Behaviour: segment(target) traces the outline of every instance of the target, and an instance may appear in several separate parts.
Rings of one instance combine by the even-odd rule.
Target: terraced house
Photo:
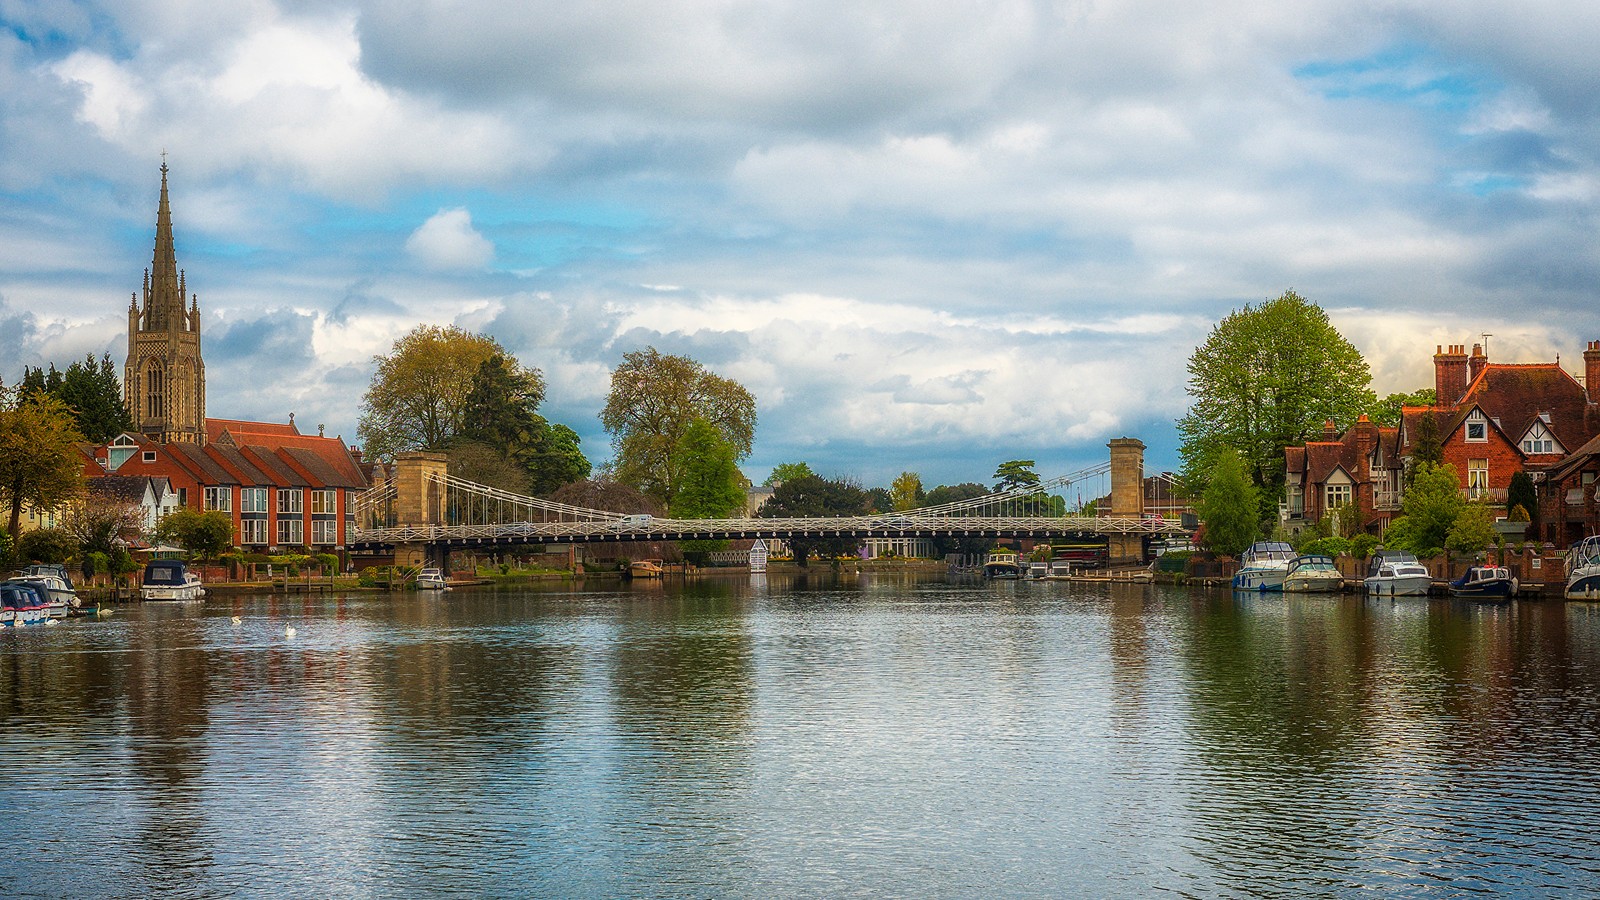
[[[135,292],[130,308],[124,399],[135,429],[89,451],[85,471],[90,478],[135,476],[166,479],[180,506],[228,513],[234,520],[236,546],[268,552],[309,547],[321,552],[343,549],[351,522],[351,500],[369,485],[357,452],[339,439],[300,433],[290,413],[287,424],[207,418],[198,296],[186,298],[186,274],[177,266],[168,193],[167,168],[163,163],[153,262],[144,274],[142,298]]]
[[[1362,529],[1379,535],[1400,511],[1405,472],[1421,443],[1437,441],[1442,460],[1455,468],[1465,495],[1495,504],[1502,517],[1510,480],[1517,472],[1529,472],[1539,493],[1534,537],[1562,546],[1596,530],[1596,473],[1600,471],[1600,341],[1590,341],[1583,353],[1583,376],[1574,376],[1558,362],[1522,364],[1491,363],[1482,345],[1438,347],[1434,356],[1436,405],[1403,409],[1399,427],[1382,428],[1363,418],[1342,434],[1329,422],[1321,439],[1286,449],[1286,495],[1281,512],[1289,527],[1317,522],[1345,504],[1352,504]]]

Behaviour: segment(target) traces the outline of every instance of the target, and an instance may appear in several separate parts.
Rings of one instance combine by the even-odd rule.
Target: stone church
[[[168,167],[163,161],[153,261],[143,274],[143,304],[135,293],[129,308],[128,348],[124,382],[125,404],[138,432],[157,442],[205,444],[205,373],[201,350],[200,314],[197,295],[190,298],[186,309],[186,275],[177,267],[168,190]]]

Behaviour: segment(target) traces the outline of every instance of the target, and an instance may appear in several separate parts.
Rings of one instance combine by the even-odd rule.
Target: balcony
[[[1481,487],[1469,487],[1460,491],[1463,497],[1470,500],[1482,500],[1492,503],[1504,504],[1507,496],[1507,489],[1500,489]]]
[[[1402,494],[1398,491],[1376,491],[1374,495],[1373,506],[1374,511],[1393,511],[1401,508]]]

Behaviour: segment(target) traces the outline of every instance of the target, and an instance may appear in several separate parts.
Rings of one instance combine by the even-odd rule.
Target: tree
[[[1519,471],[1513,474],[1508,486],[1506,505],[1509,520],[1518,521],[1532,521],[1538,510],[1538,500],[1536,488],[1530,475],[1525,471]],[[1515,511],[1519,506],[1523,510],[1520,518],[1515,515]]]
[[[775,466],[763,484],[768,487],[774,487],[786,481],[808,476],[817,477],[817,473],[812,470],[805,461],[791,463],[785,463]]]
[[[64,564],[78,552],[79,544],[75,537],[63,529],[49,528],[42,528],[22,534],[17,542],[16,547],[19,560],[26,563]]]
[[[138,536],[144,522],[143,510],[139,503],[91,495],[77,498],[70,502],[64,514],[62,527],[76,539],[84,551],[111,554],[121,538]]]
[[[773,495],[762,507],[757,516],[768,518],[803,518],[857,516],[866,514],[868,506],[867,494],[851,482],[837,479],[825,479],[812,475],[785,481],[774,489]],[[825,558],[835,558],[857,552],[861,544],[860,538],[833,538],[808,537],[787,539],[797,564],[804,568],[813,552]]]
[[[481,441],[459,438],[450,443],[448,454],[448,473],[453,476],[516,494],[527,494],[531,492],[528,472],[524,467],[495,448]]]
[[[914,472],[904,471],[891,484],[890,491],[893,510],[904,511],[918,508],[924,505],[926,498],[920,476]]]
[[[9,393],[0,397],[0,497],[10,504],[9,534],[18,534],[22,508],[26,505],[38,510],[55,509],[82,492],[84,458],[77,445],[84,438],[75,426],[72,413],[60,401],[46,393],[37,393],[23,399]]]
[[[1209,548],[1223,555],[1236,556],[1249,547],[1260,534],[1259,506],[1256,487],[1247,475],[1245,461],[1239,452],[1229,449],[1216,453],[1214,464],[1206,479],[1207,486],[1199,505],[1199,516],[1205,524],[1204,541]]]
[[[1032,470],[1036,463],[1034,460],[1012,460],[999,464],[993,476],[997,481],[993,491],[1001,492],[1036,486],[1040,483],[1040,477]]]
[[[1493,525],[1493,515],[1487,503],[1476,500],[1463,504],[1447,534],[1445,545],[1450,550],[1463,553],[1478,553],[1497,541]]]
[[[532,440],[517,456],[529,473],[530,489],[534,494],[544,496],[566,484],[588,478],[592,471],[592,465],[581,450],[579,435],[566,425],[549,423],[541,416],[537,420]]]
[[[230,548],[233,533],[232,517],[227,513],[218,511],[200,511],[185,507],[169,513],[157,523],[154,534],[158,541],[179,546],[203,559],[214,559]]]
[[[462,432],[467,401],[473,390],[475,377],[483,363],[496,356],[506,356],[498,343],[487,336],[470,333],[458,327],[421,325],[396,340],[389,354],[375,356],[376,373],[363,399],[358,431],[370,456],[376,458],[404,450],[444,448],[448,440]],[[507,372],[537,386],[535,393],[542,398],[542,381],[537,370],[524,370],[507,361]]]
[[[1381,399],[1369,414],[1369,418],[1380,427],[1398,427],[1402,420],[1402,408],[1407,407],[1433,407],[1436,403],[1436,390],[1432,388],[1424,388],[1408,393],[1392,393]]]
[[[1387,543],[1393,548],[1408,551],[1423,557],[1436,555],[1443,550],[1452,527],[1465,504],[1454,466],[1422,462],[1415,464],[1412,482],[1402,501],[1402,516],[1391,523],[1385,535]]]
[[[745,481],[736,464],[734,448],[714,426],[702,419],[695,419],[687,426],[675,454],[684,461],[678,489],[669,506],[669,514],[675,518],[724,518],[742,509],[745,502]],[[690,540],[681,544],[686,557],[701,564],[707,554],[726,549],[730,543],[726,540]]]
[[[708,422],[734,447],[737,461],[750,454],[756,421],[755,398],[740,384],[712,373],[697,362],[686,357],[662,354],[654,348],[624,354],[624,362],[613,371],[608,399],[599,418],[612,437],[618,480],[631,485],[664,504],[676,493],[685,461],[676,454],[681,438],[691,422],[698,417]]]
[[[936,487],[927,494],[926,501],[927,506],[940,506],[985,496],[992,492],[984,485],[968,482],[951,486],[941,485]]]
[[[1404,474],[1404,480],[1408,489],[1414,484],[1417,473],[1423,464],[1437,466],[1443,464],[1443,453],[1441,431],[1436,413],[1430,410],[1418,415],[1416,422],[1416,435],[1412,442],[1412,452],[1409,465]]]
[[[1188,391],[1195,401],[1178,423],[1186,486],[1202,495],[1219,456],[1230,447],[1242,454],[1249,479],[1258,488],[1259,516],[1264,519],[1282,495],[1285,477],[1284,448],[1303,441],[1320,430],[1328,419],[1345,427],[1377,403],[1370,386],[1370,370],[1359,352],[1332,326],[1323,310],[1291,291],[1258,307],[1247,306],[1223,319],[1188,360]]]
[[[25,369],[21,388],[24,398],[46,394],[61,400],[73,413],[75,424],[88,441],[100,443],[132,429],[133,425],[123,400],[122,387],[116,368],[107,352],[97,363],[91,353],[81,362],[73,362],[63,375],[51,364],[48,375],[39,369]]]

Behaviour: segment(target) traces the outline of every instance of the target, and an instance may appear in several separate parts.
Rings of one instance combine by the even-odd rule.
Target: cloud
[[[484,267],[493,259],[494,245],[474,229],[469,212],[463,208],[441,210],[427,220],[410,235],[405,244],[406,252],[427,267],[434,269],[475,269]]]

